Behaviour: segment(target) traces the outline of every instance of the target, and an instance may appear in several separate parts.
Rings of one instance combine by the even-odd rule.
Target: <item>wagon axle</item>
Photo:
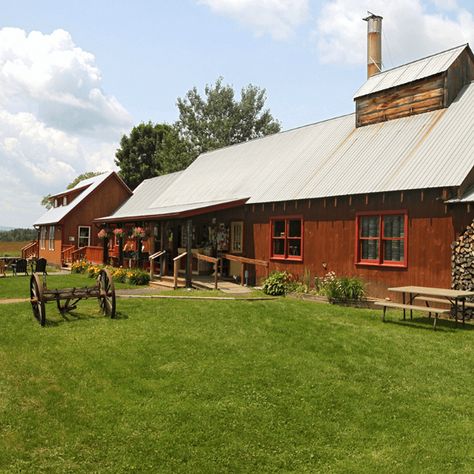
[[[115,289],[111,274],[107,269],[102,269],[99,274],[96,285],[92,287],[74,288],[67,288],[51,290],[47,289],[46,280],[42,282],[38,273],[32,274],[30,281],[30,300],[34,316],[43,327],[46,321],[46,310],[45,303],[52,301],[56,301],[59,312],[63,315],[77,308],[77,303],[83,299],[94,298],[98,298],[100,308],[102,313],[112,318],[115,318],[116,312],[116,304]]]

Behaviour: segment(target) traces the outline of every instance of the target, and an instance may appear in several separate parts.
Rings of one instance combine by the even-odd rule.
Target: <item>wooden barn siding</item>
[[[409,85],[404,85],[385,91],[374,93],[372,96],[356,99],[356,125],[361,126],[385,121],[435,110],[444,107],[445,95],[445,78],[443,73],[429,78],[416,81]]]
[[[471,82],[474,78],[474,65],[472,57],[468,51],[464,51],[449,68],[446,75],[446,106],[449,106],[456,98],[463,87]]]
[[[113,174],[107,179],[101,185],[82,202],[66,217],[62,223],[63,233],[63,245],[77,245],[78,231],[78,226],[91,226],[91,245],[102,245],[101,241],[97,238],[98,226],[92,222],[96,218],[112,214],[130,195],[119,182]],[[68,241],[69,236],[74,236],[76,241],[72,242]]]
[[[295,208],[295,202],[266,204],[263,211],[261,205],[256,205],[254,212],[251,205],[245,207],[246,235],[246,256],[270,260],[270,218],[275,216],[294,215],[302,215],[304,220],[304,262],[271,261],[270,270],[287,270],[302,277],[306,268],[314,276],[322,276],[329,271],[335,271],[338,276],[359,276],[367,282],[370,295],[383,297],[387,296],[386,287],[409,284],[431,286],[449,287],[451,282],[450,266],[451,250],[450,245],[455,238],[474,217],[472,210],[468,213],[466,206],[448,208],[447,215],[441,196],[441,190],[423,192],[423,202],[420,191],[403,193],[403,203],[400,192],[370,195],[366,204],[366,196],[354,196],[350,206],[348,197],[333,199],[312,200],[309,208],[308,201],[298,202]],[[408,210],[408,268],[365,266],[355,264],[356,213],[367,211]],[[263,277],[263,270],[257,267],[257,279]],[[323,266],[323,262],[327,263],[327,270]]]

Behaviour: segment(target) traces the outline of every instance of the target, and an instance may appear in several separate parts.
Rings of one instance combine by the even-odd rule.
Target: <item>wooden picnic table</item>
[[[396,287],[388,288],[388,291],[402,293],[402,301],[405,306],[407,303],[407,295],[408,297],[408,305],[412,306],[415,299],[418,298],[422,300],[448,304],[453,308],[455,321],[458,322],[458,313],[461,309],[463,325],[465,322],[466,298],[470,297],[474,297],[474,291],[458,290],[432,287],[410,286],[404,286],[400,287]],[[403,318],[406,319],[406,312],[404,307],[403,312]],[[410,317],[412,320],[412,309],[410,309]]]

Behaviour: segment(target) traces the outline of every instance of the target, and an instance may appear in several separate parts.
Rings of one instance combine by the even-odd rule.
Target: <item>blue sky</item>
[[[0,191],[0,225],[29,226],[43,212],[38,203],[42,195],[62,190],[76,175],[84,171],[112,169],[114,153],[121,135],[141,121],[172,122],[177,118],[175,101],[194,85],[200,89],[220,76],[237,89],[250,83],[266,88],[269,108],[287,129],[354,111],[352,96],[365,79],[365,24],[361,19],[368,9],[384,16],[384,67],[388,68],[474,39],[474,7],[471,2],[451,0],[373,0],[366,2],[351,0],[266,0],[88,1],[20,1],[2,4],[0,43],[0,171],[9,184]]]

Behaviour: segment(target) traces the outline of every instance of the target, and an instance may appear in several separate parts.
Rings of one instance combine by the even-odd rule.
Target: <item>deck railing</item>
[[[178,276],[180,260],[187,255],[187,252],[183,252],[183,253],[179,255],[173,259],[174,267],[173,271],[174,289],[176,290],[178,286]]]
[[[159,258],[160,260],[160,277],[164,275],[164,260],[166,257],[166,250],[161,250],[149,256],[150,268],[150,279],[153,279],[155,272],[155,260]]]
[[[39,248],[38,241],[36,240],[34,241],[33,241],[21,248],[21,255],[23,259],[33,258],[34,257],[38,257],[39,253]]]
[[[103,247],[97,246],[86,246],[73,251],[71,254],[72,256],[72,262],[79,260],[85,260],[90,262],[99,264],[102,263],[103,257]]]
[[[63,264],[68,263],[72,263],[72,253],[76,247],[73,245],[62,246],[61,257],[61,261]]]
[[[201,260],[210,263],[212,263],[214,268],[214,285],[215,289],[218,289],[218,270],[219,260],[221,259],[194,252],[193,251],[192,256],[198,260]]]
[[[254,259],[246,257],[238,256],[231,254],[223,254],[221,258],[237,262],[241,264],[241,273],[240,277],[241,281],[241,285],[244,285],[245,281],[245,265],[263,266],[265,269],[265,274],[268,278],[269,270],[269,262],[264,260]]]

